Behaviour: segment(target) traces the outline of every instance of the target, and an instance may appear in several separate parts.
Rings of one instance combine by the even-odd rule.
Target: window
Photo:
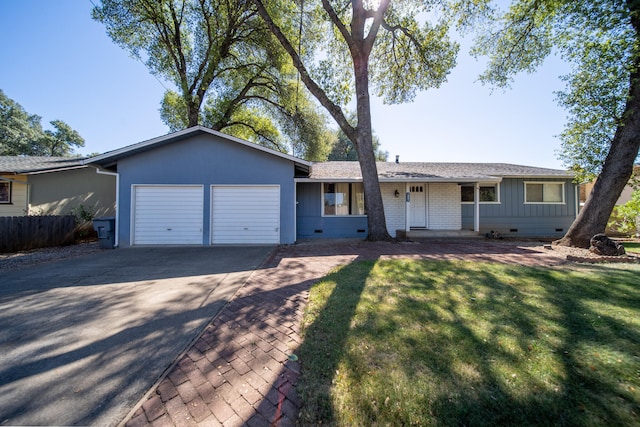
[[[499,184],[493,184],[491,185],[480,185],[480,203],[499,203]],[[475,199],[475,185],[461,185],[461,201],[464,203],[473,203]]]
[[[11,182],[0,181],[0,203],[4,204],[8,204],[11,203]]]
[[[564,183],[560,182],[525,182],[525,203],[544,203],[561,204],[565,203],[564,196]]]
[[[351,215],[365,215],[366,211],[364,205],[364,195],[362,183],[324,183],[323,188],[324,215],[346,216]]]

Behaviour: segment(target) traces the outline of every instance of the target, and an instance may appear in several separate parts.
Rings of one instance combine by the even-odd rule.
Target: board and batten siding
[[[368,235],[367,216],[322,216],[322,183],[298,183],[296,192],[297,196],[296,221],[297,219],[297,239],[328,238],[364,238]]]
[[[132,245],[178,244],[199,245],[203,244],[203,186],[160,186],[136,185],[133,189],[133,226],[134,230]]]
[[[500,185],[500,203],[480,203],[480,233],[484,234],[490,231],[497,231],[504,235],[529,237],[560,237],[564,235],[576,216],[575,186],[571,180],[555,179],[543,179],[529,178],[525,179],[513,178],[504,178]],[[524,182],[564,182],[564,193],[565,203],[560,204],[544,203],[531,203],[525,204],[524,193]],[[473,230],[474,204],[469,204],[462,204],[462,229]]]
[[[211,227],[212,232],[211,239],[211,244],[278,244],[280,235],[280,186],[247,186],[233,185],[231,186],[212,186]]]

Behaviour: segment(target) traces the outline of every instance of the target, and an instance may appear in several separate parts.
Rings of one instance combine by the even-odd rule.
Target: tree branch
[[[309,90],[327,110],[347,136],[351,139],[355,140],[356,134],[356,129],[349,123],[342,110],[338,105],[331,101],[322,88],[311,78],[298,53],[279,27],[275,23],[266,9],[262,0],[251,0],[257,8],[259,14],[263,19],[269,29],[274,35],[291,58],[294,65],[300,74],[301,79]]]

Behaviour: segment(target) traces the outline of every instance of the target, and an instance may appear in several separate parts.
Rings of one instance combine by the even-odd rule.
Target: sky
[[[143,63],[132,58],[109,38],[103,25],[91,19],[92,0],[0,0],[0,89],[29,113],[41,116],[43,127],[47,129],[51,120],[64,120],[85,139],[85,147],[76,150],[79,154],[102,153],[167,134],[169,130],[160,118],[159,107],[166,87],[172,86],[152,75]],[[560,169],[564,167],[557,157],[560,141],[557,137],[563,130],[567,114],[556,102],[554,92],[564,88],[559,77],[569,69],[560,59],[551,57],[533,74],[518,75],[510,90],[495,89],[477,82],[477,77],[483,70],[483,62],[467,55],[470,40],[463,40],[457,64],[442,87],[419,93],[414,102],[400,105],[384,105],[379,99],[373,99],[372,114],[374,131],[392,162],[398,154],[400,161],[439,162],[499,162]]]

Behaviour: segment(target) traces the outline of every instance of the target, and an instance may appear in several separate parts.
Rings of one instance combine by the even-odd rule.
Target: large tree
[[[173,132],[199,124],[262,144],[281,151],[291,151],[291,147],[302,135],[306,143],[302,154],[316,160],[315,156],[326,151],[323,135],[325,122],[314,105],[309,105],[307,92],[295,88],[295,71],[281,49],[256,15],[254,6],[247,0],[103,0],[93,10],[93,17],[104,24],[112,40],[144,63],[154,75],[173,84],[176,89],[168,89],[162,102],[161,117]]]
[[[74,147],[84,147],[84,139],[66,123],[60,120],[55,120],[50,122],[55,131],[43,130],[40,116],[28,113],[21,105],[9,98],[0,89],[0,155],[11,156],[23,155],[42,156],[69,156],[73,154]]]
[[[604,232],[610,215],[620,194],[631,176],[640,145],[640,21],[640,0],[514,0],[499,22],[480,38],[475,52],[489,56],[491,62],[481,80],[507,87],[515,74],[522,71],[532,72],[549,55],[556,52],[572,65],[572,71],[562,78],[567,82],[565,90],[559,94],[559,102],[569,110],[569,119],[562,136],[562,147],[560,156],[576,173],[579,180],[598,176],[591,194],[582,210],[563,238],[556,243],[569,246],[588,247],[590,238],[595,234]]]
[[[378,179],[373,142],[370,102],[370,88],[387,103],[411,102],[416,91],[440,86],[455,63],[458,45],[449,39],[448,32],[453,21],[451,13],[467,8],[482,7],[485,1],[418,1],[310,0],[297,2],[252,0],[261,16],[291,58],[305,85],[328,112],[355,147],[362,174],[370,240],[389,240]],[[353,124],[348,119],[344,108],[355,96],[356,120]]]

